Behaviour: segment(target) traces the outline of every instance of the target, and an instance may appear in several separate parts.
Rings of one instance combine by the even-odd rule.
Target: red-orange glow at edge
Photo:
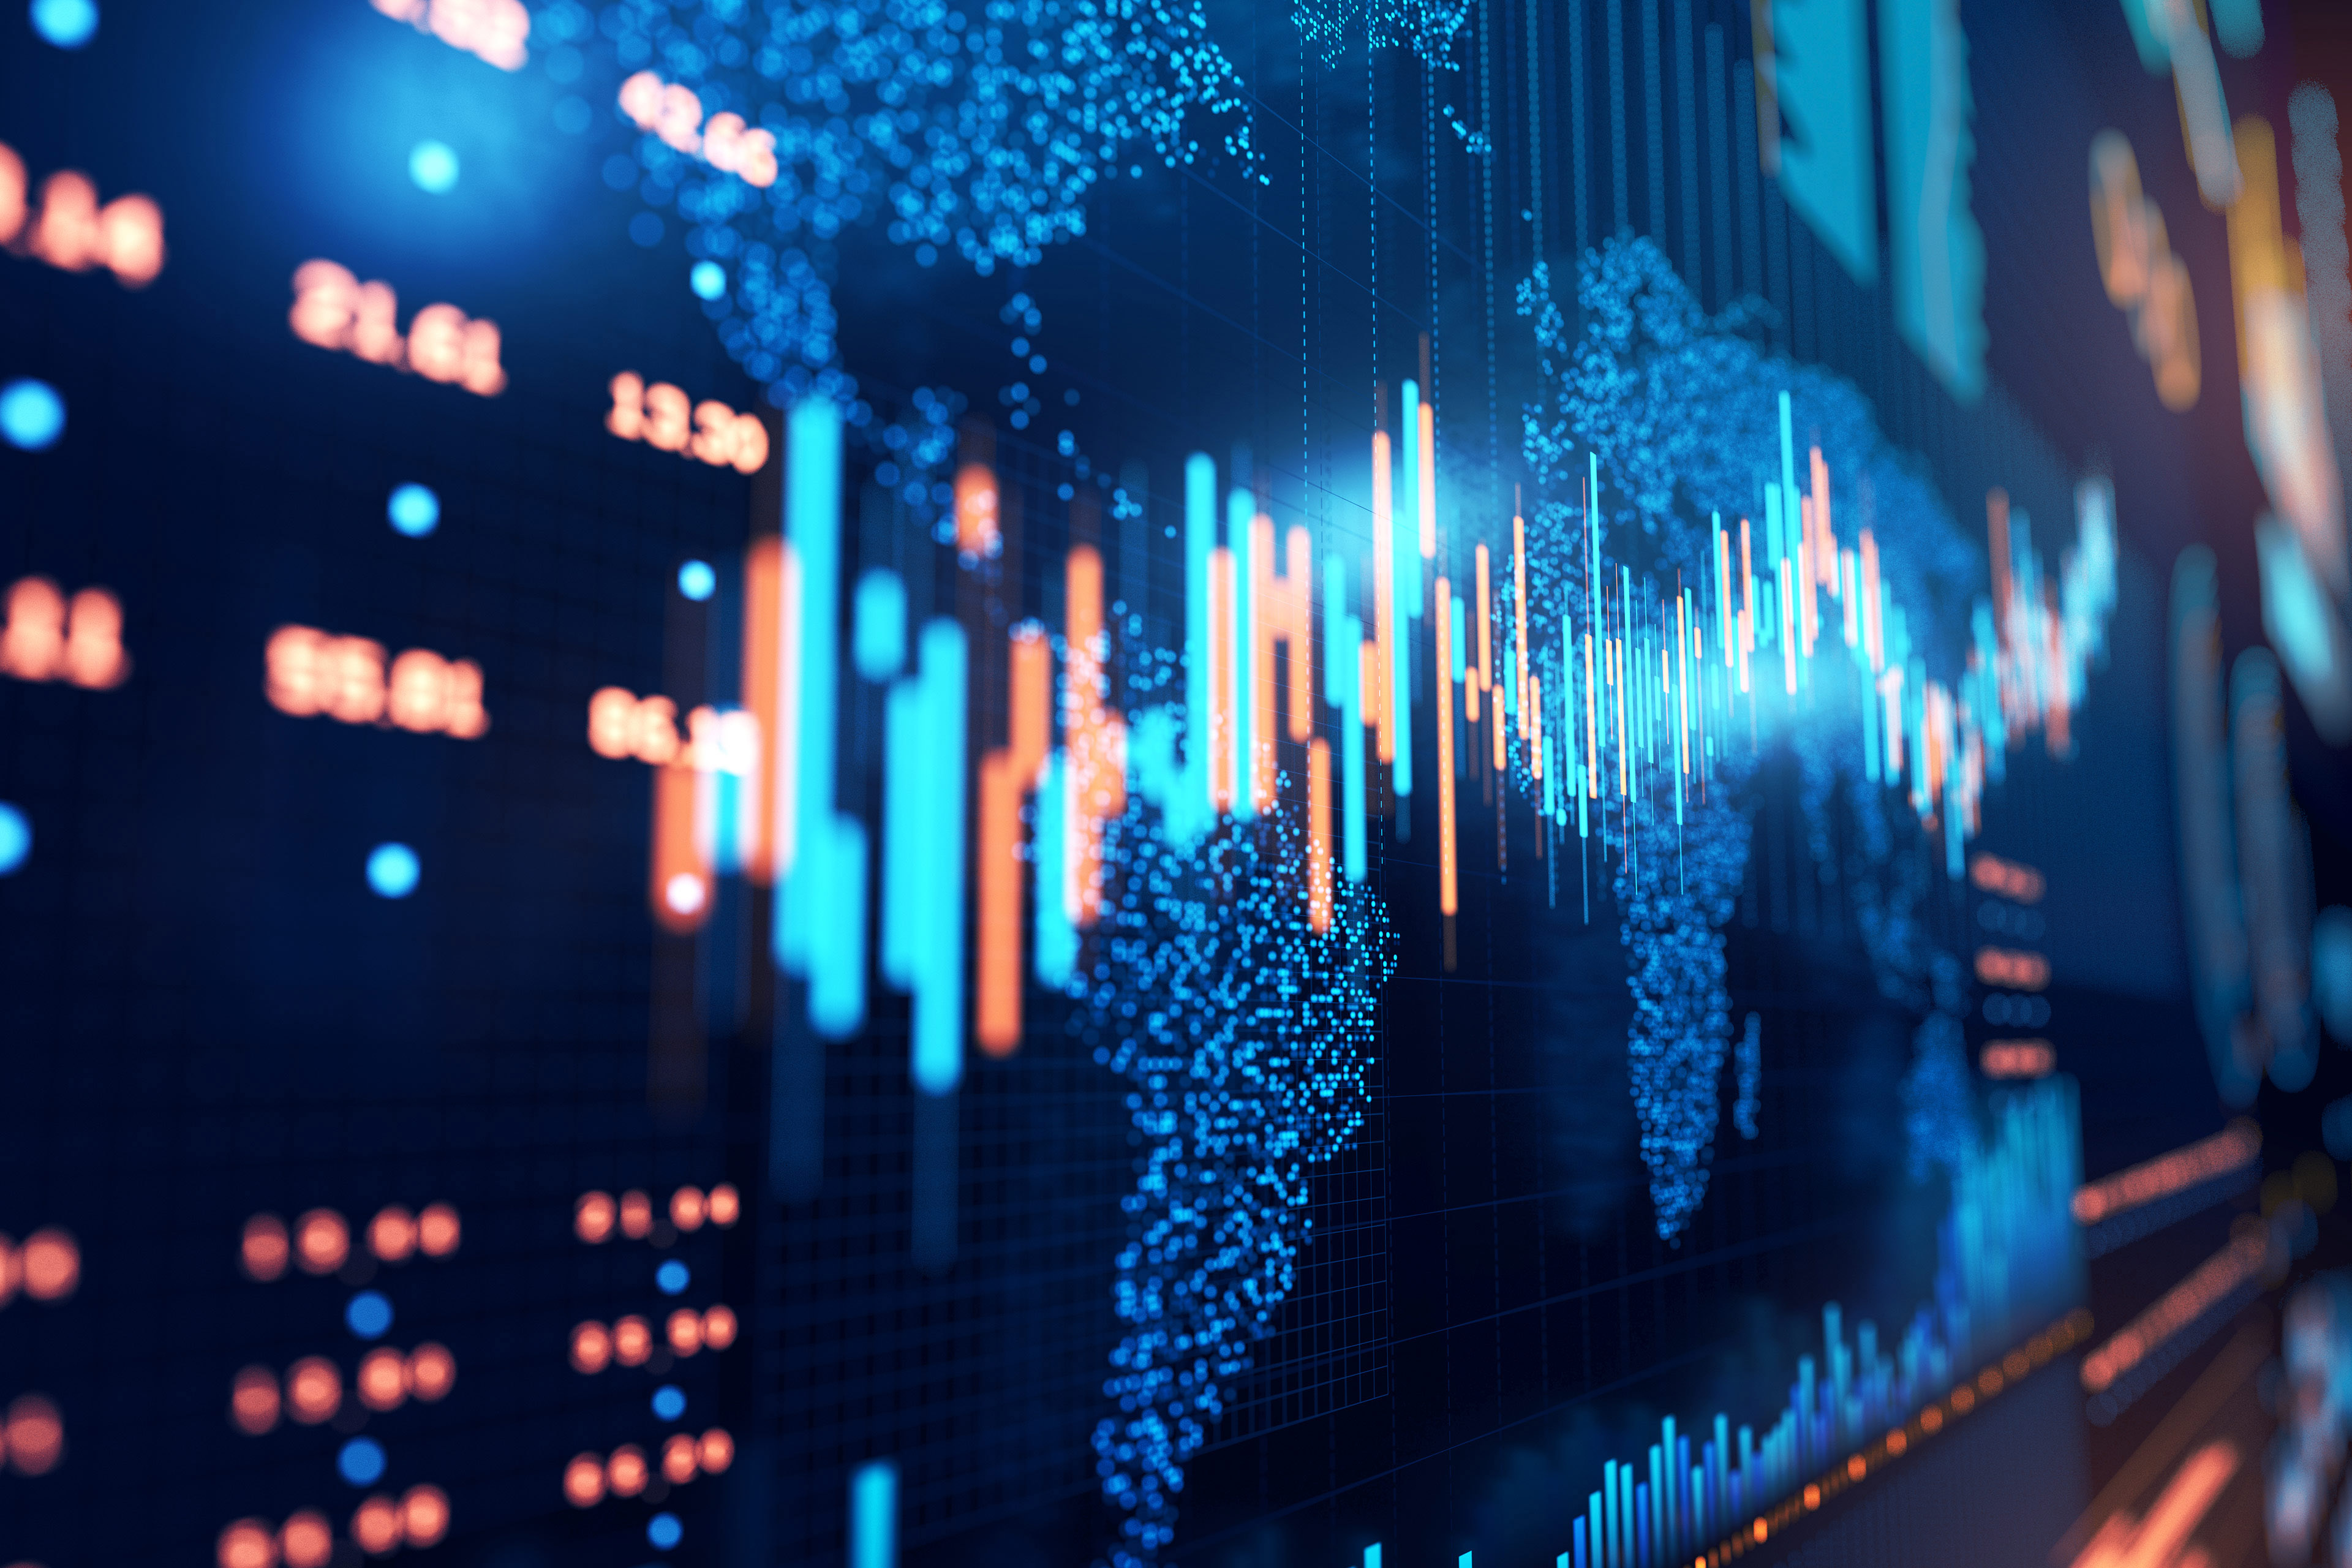
[[[1008,744],[983,756],[979,775],[977,881],[975,931],[975,1035],[983,1050],[995,1058],[1009,1055],[1019,1047],[1022,1024],[1022,860],[1019,850],[1021,800],[1034,789],[1050,742],[1051,649],[1042,627],[1030,621],[1012,630],[1008,675]]]

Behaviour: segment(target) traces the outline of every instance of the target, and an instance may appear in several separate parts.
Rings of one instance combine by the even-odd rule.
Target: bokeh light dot
[[[394,1310],[387,1298],[378,1291],[363,1290],[351,1298],[344,1313],[346,1325],[355,1336],[364,1340],[380,1339],[390,1328],[394,1320]]]
[[[440,520],[440,504],[435,491],[424,485],[411,482],[399,485],[391,493],[387,506],[387,518],[392,527],[405,537],[420,538],[434,532]]]
[[[87,45],[95,35],[100,22],[100,8],[94,0],[32,0],[28,15],[34,30],[45,41],[60,48],[78,49]]]
[[[683,1392],[674,1385],[666,1385],[656,1389],[651,1399],[651,1407],[656,1417],[667,1422],[678,1420],[687,1409],[687,1398]]]
[[[683,1292],[689,1283],[690,1274],[688,1266],[678,1259],[673,1258],[662,1263],[656,1271],[656,1282],[658,1289],[667,1295],[676,1296]]]
[[[18,807],[0,801],[0,876],[8,875],[20,868],[28,858],[32,845],[32,831],[29,822]]]
[[[678,569],[677,579],[678,592],[690,600],[699,602],[708,600],[716,590],[717,581],[715,571],[708,563],[698,559],[686,561]]]
[[[62,435],[66,422],[66,408],[60,395],[47,383],[27,377],[12,381],[0,390],[0,437],[17,448],[29,451],[43,450],[54,445]]]
[[[415,853],[404,843],[387,842],[375,847],[367,861],[367,879],[372,889],[385,899],[402,899],[413,892],[420,879],[421,868]]]
[[[435,195],[445,194],[455,187],[459,178],[459,160],[455,151],[445,142],[430,139],[417,142],[409,153],[408,166],[411,179],[422,191]]]
[[[715,300],[723,296],[727,288],[727,279],[724,268],[715,261],[706,259],[697,263],[689,272],[689,283],[693,292],[703,300]]]
[[[683,1531],[682,1525],[675,1514],[663,1512],[655,1515],[648,1522],[646,1528],[646,1540],[657,1550],[667,1551],[675,1548],[682,1539]]]
[[[348,1483],[354,1486],[370,1486],[382,1477],[386,1468],[386,1457],[383,1447],[372,1438],[359,1436],[345,1443],[336,1457],[338,1471]]]

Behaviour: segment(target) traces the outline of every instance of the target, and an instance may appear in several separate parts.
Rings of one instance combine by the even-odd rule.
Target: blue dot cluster
[[[1832,502],[1842,519],[1866,519],[1878,539],[1882,574],[1905,607],[1913,647],[1956,665],[1981,562],[1915,461],[1885,443],[1859,389],[1827,372],[1770,356],[1761,344],[1769,308],[1751,300],[1706,314],[1663,251],[1647,238],[1612,238],[1582,257],[1577,279],[1582,332],[1573,334],[1540,264],[1516,291],[1538,348],[1540,396],[1522,410],[1522,447],[1534,477],[1528,556],[1530,616],[1549,626],[1569,613],[1581,628],[1588,605],[1582,491],[1589,453],[1601,458],[1604,571],[1638,560],[1636,595],[1654,599],[1675,584],[1713,581],[1710,518],[1761,514],[1758,457],[1780,448],[1779,394],[1789,391],[1803,443],[1836,455]],[[1627,1034],[1629,1075],[1659,1236],[1675,1239],[1703,1203],[1720,1109],[1717,1081],[1731,1034],[1722,931],[1748,861],[1749,791],[1759,754],[1746,745],[1724,745],[1707,766],[1708,789],[1686,803],[1679,833],[1666,795],[1601,815],[1602,843],[1618,856],[1615,889],[1635,1011]],[[1801,714],[1772,738],[1795,752],[1815,860],[1846,882],[1882,993],[1926,1015],[1904,1089],[1914,1169],[1953,1168],[1977,1142],[1974,1100],[1954,1018],[1965,1008],[1965,978],[1956,959],[1933,948],[1916,914],[1930,876],[1918,856],[1899,853],[1881,791],[1867,785],[1858,732]],[[1838,864],[1828,826],[1842,795],[1857,827],[1845,864]],[[1614,738],[1603,735],[1603,769],[1613,768]],[[1513,770],[1524,791],[1535,792],[1523,763]]]
[[[1123,1201],[1129,1237],[1116,1259],[1115,1308],[1125,1328],[1104,1393],[1118,1405],[1093,1435],[1104,1499],[1122,1512],[1112,1568],[1143,1568],[1171,1542],[1187,1460],[1199,1449],[1294,1287],[1297,1258],[1310,1237],[1309,1172],[1347,1147],[1364,1123],[1380,993],[1394,967],[1395,937],[1378,895],[1340,879],[1328,931],[1312,930],[1303,893],[1304,846],[1292,813],[1224,826],[1185,848],[1170,845],[1131,795],[1129,812],[1107,832],[1104,855],[1116,892],[1097,928],[1092,965],[1073,978],[1073,1029],[1130,1086],[1126,1103],[1143,1146],[1136,1187]]]
[[[1294,0],[1293,19],[1307,45],[1315,50],[1327,67],[1334,64],[1360,26],[1370,47],[1408,47],[1431,69],[1459,69],[1452,56],[1452,42],[1470,14],[1467,0]]]
[[[876,222],[926,266],[950,250],[981,272],[1037,263],[1048,247],[1085,233],[1088,195],[1141,144],[1171,167],[1212,156],[1203,136],[1247,171],[1258,163],[1243,84],[1231,60],[1211,38],[1200,0],[790,0],[616,1],[593,13],[578,0],[557,0],[536,18],[534,30],[565,45],[603,34],[625,72],[648,68],[697,91],[707,117],[730,110],[774,134],[779,176],[764,191],[677,152],[649,132],[636,139],[640,195],[652,206],[673,208],[691,230],[688,248],[733,268],[732,292],[708,304],[729,351],[752,377],[793,395],[839,381],[831,241],[853,226]]]

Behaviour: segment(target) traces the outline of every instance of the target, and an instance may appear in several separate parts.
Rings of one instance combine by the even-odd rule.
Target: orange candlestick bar
[[[1863,632],[1870,668],[1874,674],[1884,667],[1884,647],[1880,610],[1880,582],[1877,552],[1873,531],[1865,527],[1859,532]],[[1996,616],[1997,633],[2000,623]]]
[[[1332,821],[1330,754],[1327,741],[1317,737],[1308,747],[1308,769],[1309,821],[1307,867],[1307,895],[1310,926],[1318,932],[1329,930],[1332,911]],[[1349,739],[1360,746],[1360,736]]]
[[[648,894],[653,917],[659,927],[674,935],[689,935],[701,927],[708,916],[712,885],[710,868],[701,854],[695,828],[698,771],[681,763],[654,769],[652,851]]]
[[[1020,807],[1023,796],[1034,788],[1050,738],[1051,651],[1041,627],[1026,622],[1012,631],[1008,677],[1008,745],[987,752],[982,762],[979,780],[975,952],[975,1036],[988,1055],[1009,1056],[1019,1046],[1022,1026],[1021,943],[1023,863],[1019,855]]]
[[[1375,672],[1391,669],[1396,609],[1393,592],[1392,487],[1390,443],[1387,433],[1376,430],[1372,437],[1371,498],[1373,546],[1374,628]],[[1383,697],[1377,703],[1377,757],[1386,764],[1395,759],[1395,725],[1391,703]],[[1366,715],[1371,718],[1376,704],[1368,700],[1375,693],[1385,693],[1392,682],[1376,674],[1364,684]]]
[[[1990,580],[1996,641],[2005,651],[2009,641],[2012,588],[2011,556],[2009,500],[2004,489],[1997,487],[1988,491],[1987,501]]]
[[[953,498],[958,552],[968,563],[994,556],[1000,549],[999,500],[995,476],[985,464],[969,461],[959,469],[954,483]]]
[[[1449,579],[1442,575],[1435,581],[1433,652],[1437,743],[1440,832],[1439,858],[1441,913],[1450,917],[1458,912],[1455,813],[1456,802],[1454,760],[1452,647],[1452,597]]]
[[[755,721],[762,741],[778,733],[778,658],[781,634],[782,537],[772,534],[754,540],[746,551],[744,586],[745,616],[740,683],[745,707]],[[743,868],[755,886],[772,886],[776,866],[772,829],[775,819],[776,770],[767,757],[769,747],[760,746],[752,777],[752,805],[746,829]]]
[[[1433,404],[1424,399],[1418,405],[1419,443],[1418,486],[1418,547],[1423,560],[1434,560],[1436,551],[1435,460],[1433,429]]]
[[[1274,573],[1275,542],[1273,520],[1262,511],[1252,518],[1249,540],[1252,691],[1247,695],[1251,705],[1250,742],[1254,752],[1248,774],[1255,808],[1261,814],[1274,809],[1276,753],[1276,689],[1275,649],[1277,639],[1286,643],[1291,634],[1288,580]],[[1294,673],[1301,662],[1293,657]]]
[[[1220,813],[1230,812],[1234,805],[1234,722],[1233,677],[1234,560],[1229,548],[1218,546],[1212,551],[1210,560],[1209,666],[1210,669],[1210,791],[1213,806]]]
[[[1070,915],[1079,929],[1092,929],[1101,910],[1101,825],[1126,811],[1124,721],[1104,705],[1101,685],[1108,651],[1102,621],[1103,568],[1100,556],[1092,545],[1080,545],[1070,551],[1066,570],[1067,665],[1064,720],[1072,784],[1072,808],[1069,814],[1070,879],[1077,900]]]

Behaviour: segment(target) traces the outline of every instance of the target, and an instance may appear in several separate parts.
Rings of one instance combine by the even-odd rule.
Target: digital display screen
[[[2337,417],[2352,395],[2335,105],[2280,5],[1916,0],[1430,0],[1417,5],[1109,0],[35,0],[0,23],[0,1563],[202,1565],[1185,1564],[2174,1563],[2263,1528],[2260,1435],[2126,1467],[2189,1379],[2279,1353],[2221,1331],[2310,1257],[2336,1188],[2330,1000],[2352,973],[2318,758],[2352,726]]]

